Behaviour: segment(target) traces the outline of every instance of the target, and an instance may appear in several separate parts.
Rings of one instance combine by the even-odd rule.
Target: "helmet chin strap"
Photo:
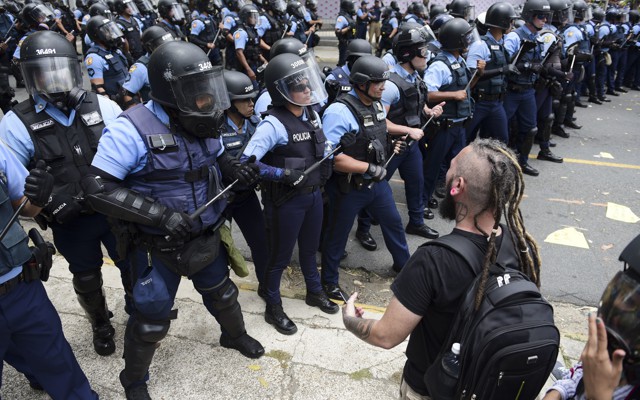
[[[362,95],[374,102],[377,101],[381,100],[381,98],[374,97],[370,95],[369,96],[369,91],[371,83],[371,81],[367,81],[367,82],[365,86],[366,90],[364,90],[364,91],[359,88],[359,85],[355,85],[354,88],[361,93],[362,93]]]

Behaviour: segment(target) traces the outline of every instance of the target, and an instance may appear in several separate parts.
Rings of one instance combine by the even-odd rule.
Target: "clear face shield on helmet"
[[[123,33],[116,23],[110,20],[104,20],[108,21],[102,25],[98,30],[100,39],[104,39],[106,43],[114,44],[119,42],[120,38],[124,37]]]
[[[623,349],[627,356],[625,360],[635,363],[640,362],[640,283],[628,273],[620,271],[608,284],[601,298],[597,314],[602,318],[607,330],[609,350]]]
[[[181,112],[205,116],[230,108],[230,103],[223,75],[223,68],[218,66],[213,67],[209,61],[198,65],[198,72],[181,77],[171,82],[171,87],[176,99],[176,105]]]
[[[180,4],[176,3],[172,3],[171,10],[170,8],[169,15],[174,22],[179,22],[185,20],[185,15],[183,10]]]
[[[563,25],[568,23],[569,22],[573,21],[573,16],[572,7],[568,7],[568,8],[553,12],[553,17],[552,23],[557,24]]]
[[[284,14],[286,10],[286,4],[284,0],[270,0],[270,5],[273,11]]]
[[[426,26],[421,27],[418,31],[425,42],[428,43],[432,41],[436,40],[436,37],[429,25],[424,25]]]
[[[24,79],[25,85],[28,92],[31,96],[37,95],[52,103],[65,102],[68,94],[73,88],[82,88],[82,79],[80,66],[76,59],[68,57],[39,57],[30,60],[22,61],[20,65]]]
[[[30,11],[30,15],[33,20],[37,21],[38,24],[47,24],[55,19],[53,11],[44,5],[43,4],[39,4]]]
[[[134,15],[140,15],[140,11],[134,1],[130,0],[124,2],[125,7],[129,8],[131,14]]]
[[[320,74],[321,70],[321,69],[318,63],[317,62],[313,48],[307,48],[305,47],[304,53],[299,55],[305,62],[309,67],[319,72]]]
[[[138,10],[144,13],[148,13],[153,11],[153,5],[150,0],[136,0],[136,3]]]
[[[476,27],[472,27],[465,35],[464,39],[465,41],[465,48],[467,48],[473,43],[481,41],[480,35]]]
[[[246,17],[246,21],[243,22],[245,22],[252,26],[256,26],[259,23],[260,19],[260,15],[258,11],[256,10],[252,10],[243,15],[245,19]]]
[[[279,93],[289,102],[298,106],[307,106],[320,103],[329,97],[326,91],[319,72],[317,69],[306,66],[303,68],[292,72],[288,75],[276,81],[275,86]]]

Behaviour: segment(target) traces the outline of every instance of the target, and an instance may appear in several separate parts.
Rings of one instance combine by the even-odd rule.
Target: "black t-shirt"
[[[401,304],[414,313],[423,317],[411,334],[406,351],[407,361],[404,368],[404,379],[413,389],[422,395],[429,395],[423,380],[425,372],[439,353],[443,344],[446,339],[459,307],[459,303],[479,271],[473,272],[460,255],[440,246],[423,246],[416,250],[391,286],[392,291]],[[451,234],[464,236],[472,241],[485,254],[487,249],[487,237],[454,228]],[[497,249],[501,245],[503,234],[496,238]]]

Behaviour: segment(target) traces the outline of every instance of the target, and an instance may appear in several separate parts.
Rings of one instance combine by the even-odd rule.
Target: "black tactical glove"
[[[252,155],[245,163],[242,163],[237,160],[233,164],[234,172],[233,176],[242,184],[250,187],[257,183],[260,178],[259,173],[260,172],[259,167],[255,163],[256,157]]]
[[[544,66],[542,64],[538,63],[530,63],[528,67],[529,70],[534,72],[536,73],[540,73],[544,68]]]
[[[568,82],[569,81],[573,80],[574,76],[574,73],[571,71],[567,72],[566,73],[565,78]]]
[[[514,65],[510,64],[506,64],[502,69],[502,71],[504,74],[513,75],[520,75],[521,73],[519,69]]]
[[[83,206],[75,199],[71,195],[62,193],[57,193],[52,195],[49,203],[45,208],[52,216],[54,220],[60,224],[65,224],[79,216],[83,208]]]
[[[39,160],[36,164],[35,168],[31,170],[25,181],[24,194],[34,206],[43,207],[50,201],[50,196],[53,189],[54,182],[54,178],[46,169],[46,164],[44,160]]]
[[[52,267],[52,257],[56,254],[56,250],[53,244],[44,240],[39,232],[35,228],[31,228],[28,234],[35,246],[30,248],[34,254],[32,259],[35,263],[36,270],[39,276],[38,277],[41,281],[45,282],[49,279],[50,271]]]
[[[159,227],[168,233],[172,237],[176,239],[182,239],[187,237],[193,228],[192,222],[188,215],[184,213],[173,210],[167,208],[164,212],[160,221]]]
[[[291,169],[285,169],[283,177],[282,182],[295,188],[299,188],[304,186],[304,184],[307,180],[307,175],[302,171]]]
[[[370,163],[368,168],[367,170],[367,174],[371,177],[374,182],[380,182],[386,175],[386,169],[382,166]]]
[[[401,155],[406,152],[408,148],[408,144],[407,141],[403,140],[395,140],[394,143],[394,150],[393,150],[397,155]]]
[[[350,131],[344,134],[343,134],[341,138],[339,143],[341,147],[342,150],[355,144],[356,140],[357,132],[355,131]]]

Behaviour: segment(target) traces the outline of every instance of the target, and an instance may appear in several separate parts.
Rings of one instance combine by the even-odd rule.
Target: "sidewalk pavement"
[[[223,348],[219,345],[220,327],[202,305],[200,296],[185,278],[178,291],[175,307],[179,310],[178,319],[173,321],[168,336],[163,340],[151,366],[149,386],[152,398],[157,399],[386,399],[396,398],[405,357],[406,341],[392,350],[383,350],[362,342],[344,328],[340,314],[328,315],[303,303],[304,288],[296,293],[284,293],[284,309],[300,328],[295,335],[285,336],[278,333],[263,319],[264,303],[256,294],[257,282],[252,275],[246,278],[231,277],[241,289],[239,299],[244,313],[247,331],[264,345],[267,354],[258,360],[247,359],[236,351]],[[91,328],[75,297],[68,268],[63,258],[57,254],[46,289],[61,317],[65,334],[92,386],[102,399],[124,399],[124,393],[117,377],[123,366],[122,343],[127,317],[124,311],[124,292],[121,288],[119,273],[110,260],[104,260],[103,277],[109,305],[114,314],[112,321],[116,330],[116,354],[103,358],[94,353],[91,342]],[[556,321],[562,333],[562,351],[559,358],[570,364],[578,358],[585,342],[586,324],[585,311],[570,305],[556,304]],[[26,380],[11,367],[5,365],[4,384],[0,392],[2,398],[15,400],[48,399],[47,395],[30,388]],[[367,317],[380,318],[384,310],[379,307],[363,305]]]

